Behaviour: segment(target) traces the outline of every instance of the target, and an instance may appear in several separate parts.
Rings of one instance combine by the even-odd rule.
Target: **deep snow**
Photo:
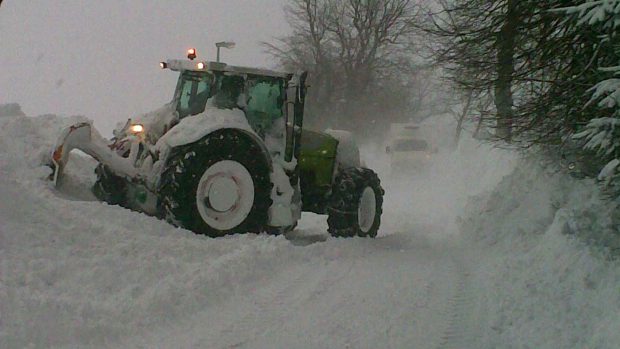
[[[609,217],[616,209],[601,201],[593,182],[579,181],[540,168],[531,160],[521,160],[514,154],[482,145],[467,137],[453,153],[444,147],[426,171],[406,176],[390,174],[381,147],[367,147],[362,155],[367,164],[379,170],[386,192],[382,227],[378,239],[340,239],[328,237],[324,217],[305,213],[297,230],[287,236],[241,235],[211,239],[169,225],[154,218],[95,201],[88,191],[95,163],[89,158],[74,155],[66,170],[68,182],[59,192],[44,179],[51,171],[42,165],[62,127],[82,118],[34,117],[0,117],[0,348],[51,347],[353,348],[616,348],[620,340],[620,265],[595,246],[613,245],[618,228]],[[436,126],[448,133],[450,125],[439,121]]]

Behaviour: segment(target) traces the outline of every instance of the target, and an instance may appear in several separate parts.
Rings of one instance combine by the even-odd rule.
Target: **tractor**
[[[376,173],[362,166],[358,149],[350,133],[336,130],[317,132],[303,128],[304,105],[307,89],[305,72],[291,73],[228,65],[220,62],[196,61],[195,49],[190,49],[188,59],[161,61],[160,68],[178,72],[178,82],[171,102],[156,110],[131,119],[113,131],[112,140],[104,139],[89,122],[75,124],[63,131],[51,155],[52,179],[59,186],[71,150],[78,149],[95,158],[99,163],[95,170],[97,178],[92,190],[96,197],[103,201],[162,218],[176,226],[213,237],[248,232],[284,233],[295,228],[303,210],[328,215],[328,230],[331,235],[341,237],[375,237],[379,228],[384,193]]]

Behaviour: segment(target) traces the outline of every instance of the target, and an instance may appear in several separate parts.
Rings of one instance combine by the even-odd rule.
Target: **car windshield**
[[[205,110],[205,106],[208,99],[211,95],[213,90],[212,86],[214,80],[212,75],[204,72],[198,72],[184,71],[181,75],[177,89],[177,95],[175,96],[178,102],[177,109],[180,117],[182,118],[188,115],[195,115],[201,113]]]
[[[415,139],[401,139],[403,140],[398,140],[394,143],[393,150],[396,151],[424,151],[428,149],[428,144],[425,140]]]

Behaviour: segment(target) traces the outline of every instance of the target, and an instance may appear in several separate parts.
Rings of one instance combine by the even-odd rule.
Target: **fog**
[[[177,74],[158,70],[158,61],[182,57],[188,47],[197,47],[199,57],[215,60],[215,42],[229,40],[237,43],[233,50],[222,49],[222,59],[230,64],[273,67],[272,59],[264,53],[260,43],[286,33],[288,29],[282,8],[285,0],[233,0],[221,1],[211,0],[155,1],[141,0],[123,1],[119,0],[99,1],[66,0],[58,1],[31,0],[26,1],[3,1],[0,13],[0,67],[0,103],[19,102],[27,115],[50,113],[66,115],[84,115],[92,119],[104,135],[109,135],[115,124],[132,116],[152,110],[168,101],[173,93]]]

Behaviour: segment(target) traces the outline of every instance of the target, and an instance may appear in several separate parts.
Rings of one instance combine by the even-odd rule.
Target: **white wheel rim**
[[[374,223],[376,211],[376,198],[374,190],[370,187],[366,187],[364,190],[360,199],[358,210],[358,223],[360,228],[362,232],[367,233],[372,227]]]
[[[235,161],[228,160],[224,160],[214,164],[207,169],[202,176],[199,182],[196,193],[196,202],[199,213],[204,222],[213,228],[220,230],[229,230],[239,225],[246,219],[250,212],[254,202],[254,184],[251,176],[247,169],[241,164]]]

